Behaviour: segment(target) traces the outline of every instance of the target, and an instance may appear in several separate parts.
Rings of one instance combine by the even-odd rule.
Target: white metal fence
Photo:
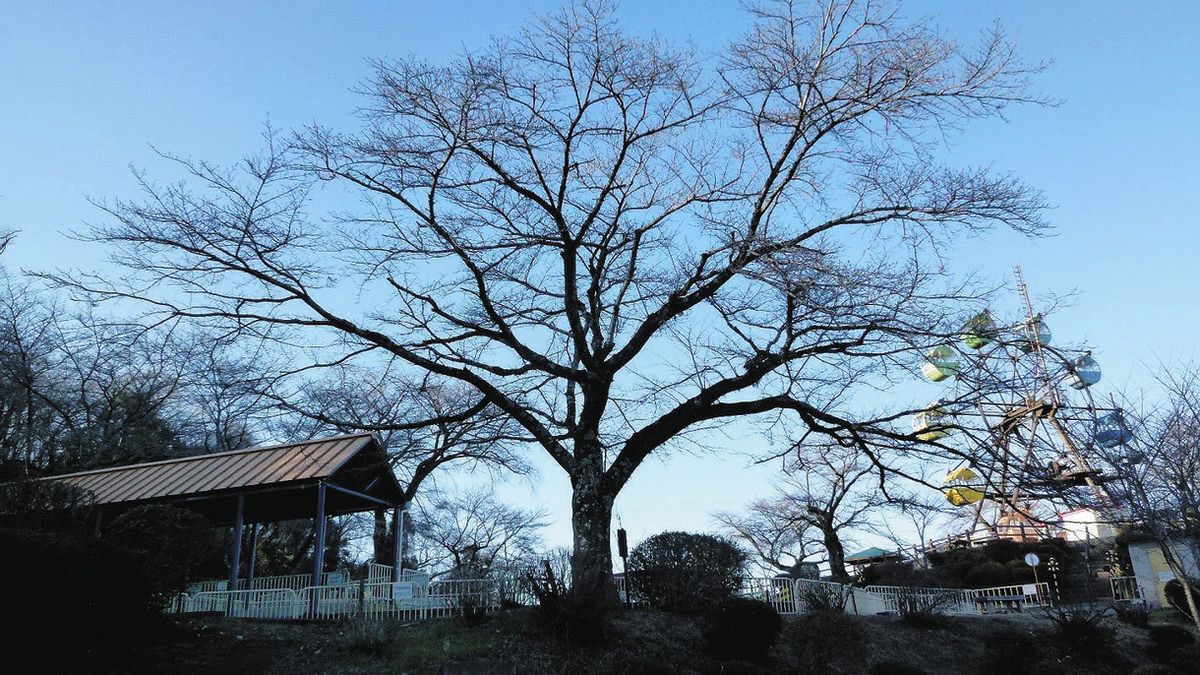
[[[1111,594],[1114,600],[1119,601],[1132,601],[1142,599],[1142,594],[1141,589],[1137,582],[1136,577],[1131,576],[1110,577]]]
[[[172,612],[218,612],[230,617],[266,619],[338,619],[354,617],[375,618],[423,619],[493,611],[505,604],[534,604],[531,591],[516,577],[473,579],[430,580],[428,574],[402,569],[401,581],[391,582],[391,568],[380,565],[368,570],[367,579],[296,588],[286,587],[297,576],[255,579],[270,586],[240,590],[206,590],[212,582],[193,584],[193,592],[178,595],[169,606]],[[1051,601],[1048,583],[969,589],[882,586],[854,587],[833,582],[815,580],[755,577],[744,579],[740,594],[766,602],[782,614],[797,614],[820,608],[838,608],[853,614],[897,613],[906,607],[919,606],[950,614],[979,614],[1049,605]],[[621,586],[625,579],[616,579],[623,600],[629,598]],[[1118,589],[1114,578],[1114,598]]]
[[[237,583],[239,590],[266,590],[283,589],[300,590],[310,585],[312,581],[312,574],[296,574],[256,577],[250,580],[240,578]],[[225,591],[229,590],[227,580],[205,580],[190,584],[188,588],[188,594],[207,592]],[[344,572],[330,572],[323,575],[323,584],[337,584],[350,582]]]
[[[1052,601],[1047,583],[1004,586],[980,589],[963,589],[885,586],[854,587],[833,582],[800,579],[796,580],[773,578],[750,578],[743,582],[742,595],[759,599],[771,605],[782,614],[794,614],[820,608],[840,608],[849,613],[860,614],[895,613],[900,611],[903,603],[933,608],[940,612],[952,614],[980,614],[995,611],[1019,610],[1031,607],[1048,606]]]
[[[900,602],[913,602],[925,606],[935,607],[944,613],[963,614],[981,614],[995,611],[1020,610],[1030,607],[1047,606],[1051,604],[1049,584],[1043,583],[1001,586],[979,589],[965,589],[883,586],[867,586],[865,590],[882,598],[888,611],[899,611]]]
[[[340,619],[349,617],[419,619],[493,611],[501,606],[500,581],[495,579],[464,579],[460,580],[381,582],[360,581],[333,585],[311,586],[296,590],[286,588],[230,591],[205,591],[182,594],[174,599],[170,608],[172,612],[217,612],[229,617],[271,619]]]

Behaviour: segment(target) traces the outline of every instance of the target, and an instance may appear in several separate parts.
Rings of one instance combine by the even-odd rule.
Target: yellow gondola
[[[943,491],[948,502],[955,506],[964,506],[977,503],[985,498],[984,493],[978,489],[980,485],[980,476],[967,466],[949,472],[943,482]]]
[[[942,406],[940,401],[917,413],[914,417],[913,429],[916,436],[919,440],[929,442],[938,440],[947,436],[951,430],[947,419],[951,416]]]

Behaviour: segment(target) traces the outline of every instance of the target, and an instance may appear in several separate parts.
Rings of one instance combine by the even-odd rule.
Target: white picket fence
[[[312,580],[312,574],[295,574],[257,577],[251,580],[243,579],[238,580],[238,590],[267,590],[284,589],[299,590],[308,586]],[[228,580],[205,580],[190,584],[188,588],[189,593],[228,591]],[[328,584],[348,583],[347,575],[340,572],[332,572],[323,574],[323,583]]]

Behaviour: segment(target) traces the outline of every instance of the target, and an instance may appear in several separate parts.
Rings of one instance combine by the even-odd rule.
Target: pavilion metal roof
[[[67,483],[86,490],[98,505],[151,501],[273,485],[301,483],[330,478],[357,454],[377,442],[372,434],[363,433],[285,444],[94,470],[48,477],[43,479]]]

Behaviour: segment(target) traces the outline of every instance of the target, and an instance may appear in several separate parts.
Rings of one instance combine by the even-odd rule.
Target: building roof
[[[148,503],[175,503],[204,512],[217,522],[229,521],[233,514],[228,505],[238,495],[254,495],[253,499],[247,498],[246,515],[247,520],[275,520],[313,516],[315,484],[324,482],[347,489],[329,498],[330,515],[379,508],[378,500],[398,504],[402,493],[379,442],[373,434],[362,433],[277,445],[255,447],[235,451],[107,468],[47,477],[39,480],[69,484],[86,492],[92,503],[102,507],[126,507]],[[357,500],[348,491],[360,493]]]
[[[358,434],[280,445],[257,447],[235,451],[100,469],[49,477],[45,479],[68,483],[89,492],[97,505],[136,501],[330,477],[350,458],[373,440],[371,434]]]
[[[845,557],[846,562],[864,562],[877,559],[891,557],[899,555],[895,552],[888,551],[878,547],[872,547],[851,555]]]

